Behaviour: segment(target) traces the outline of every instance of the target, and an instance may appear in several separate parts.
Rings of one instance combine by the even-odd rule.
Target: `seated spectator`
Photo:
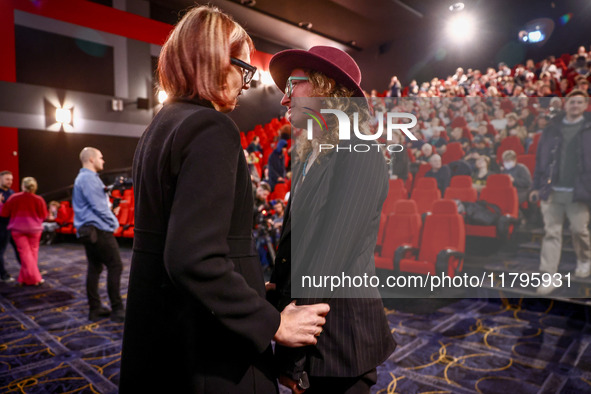
[[[449,142],[459,142],[461,145],[463,150],[466,151],[470,148],[470,140],[467,138],[463,136],[463,129],[459,127],[457,127],[452,130],[450,134],[450,138]]]
[[[589,82],[586,77],[581,75],[576,78],[575,79],[576,85],[576,89],[580,90],[588,94],[591,94],[591,91],[589,87]]]
[[[451,178],[451,171],[447,165],[442,165],[441,156],[437,154],[435,154],[430,157],[429,162],[431,168],[425,175],[425,177],[431,177],[437,179],[437,184],[442,196],[444,195],[446,189],[449,185]]]
[[[56,201],[51,201],[48,205],[48,216],[42,224],[42,229],[41,244],[45,244],[50,245],[54,240],[56,236],[56,230],[60,227],[56,220],[58,215],[58,211],[60,207],[60,203]]]
[[[472,174],[472,179],[474,188],[479,192],[486,186],[487,179],[490,174],[489,168],[490,166],[490,157],[482,155],[476,159],[475,164],[475,168]]]
[[[473,138],[472,147],[464,158],[472,168],[475,168],[475,163],[477,159],[481,156],[486,156],[490,158],[492,154],[491,148],[487,145],[485,140],[483,136],[478,135]]]
[[[269,181],[269,185],[272,191],[274,190],[277,183],[281,183],[285,182],[286,173],[285,160],[285,156],[287,149],[287,141],[281,140],[277,142],[277,147],[273,151],[269,157],[268,161]]]
[[[490,121],[490,122],[496,130],[500,132],[500,131],[504,130],[507,124],[507,118],[505,118],[505,114],[503,109],[499,108],[497,108],[494,113],[494,119]]]
[[[421,148],[416,153],[416,161],[420,163],[428,163],[430,159],[433,155],[434,154],[433,150],[433,146],[427,143],[426,143],[421,146]]]
[[[507,150],[502,154],[503,166],[501,173],[509,175],[513,184],[517,190],[520,204],[527,200],[529,190],[532,185],[532,180],[530,172],[526,166],[517,162],[517,158],[516,153],[512,150]]]
[[[472,170],[470,166],[465,160],[461,159],[462,160],[457,160],[450,163],[448,165],[450,169],[452,177],[458,175],[468,175],[468,176],[472,175]]]
[[[447,143],[447,141],[441,136],[441,132],[443,128],[443,127],[439,126],[441,127],[435,127],[431,129],[433,134],[432,133],[432,137],[428,140],[428,144],[429,144],[436,148],[437,152],[441,154],[445,151],[445,147]],[[435,120],[439,121],[439,119],[435,117],[434,121]],[[443,148],[440,152],[439,148]]]
[[[250,144],[248,145],[247,150],[250,153],[256,152],[263,153],[263,149],[261,145],[260,144],[260,139],[258,136],[254,136]]]
[[[393,179],[397,179],[399,178],[405,181],[407,180],[410,169],[410,159],[405,148],[405,150],[398,152],[393,152],[389,153],[390,159],[389,169],[390,171],[390,177]],[[392,133],[392,141],[388,141],[388,144],[399,144],[404,146],[404,137],[400,131],[397,130]]]
[[[260,175],[257,169],[257,164],[259,160],[258,156],[253,152],[249,154],[247,150],[242,151],[244,152],[248,167],[251,178],[252,183],[256,185],[260,182]]]
[[[497,136],[496,136],[489,132],[486,121],[483,121],[477,128],[474,133],[475,136],[479,136],[483,137],[485,142],[488,146],[492,146],[493,142],[497,137],[498,139],[498,133]]]
[[[559,84],[559,90],[558,92],[561,97],[566,97],[566,95],[570,92],[571,88],[570,84],[567,78],[562,78]]]

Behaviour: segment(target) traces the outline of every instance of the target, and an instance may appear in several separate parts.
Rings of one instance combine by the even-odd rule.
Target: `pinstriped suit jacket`
[[[295,298],[299,304],[309,304],[321,301],[329,303],[331,308],[323,332],[319,338],[317,345],[302,349],[289,349],[277,346],[275,351],[281,372],[296,378],[303,367],[311,376],[354,377],[362,375],[383,362],[393,351],[396,345],[391,335],[380,296],[375,288],[356,293],[364,298],[352,298],[342,290],[333,292],[316,289],[297,290],[295,286],[301,286],[301,275],[327,275],[343,273],[350,276],[375,273],[373,256],[379,223],[380,212],[388,190],[387,166],[380,152],[352,153],[341,151],[331,153],[321,158],[311,167],[302,182],[301,165],[294,165],[293,191],[284,220],[284,226],[278,249],[275,268],[272,279],[277,285],[278,297],[277,306],[280,311]],[[298,294],[292,292],[292,281]],[[352,139],[353,144],[361,141]]]

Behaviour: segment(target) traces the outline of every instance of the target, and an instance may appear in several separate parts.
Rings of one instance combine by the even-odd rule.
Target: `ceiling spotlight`
[[[474,19],[464,13],[461,13],[456,16],[451,18],[448,22],[447,29],[448,36],[455,41],[460,42],[469,41],[473,37],[475,30],[475,24]]]
[[[307,30],[311,30],[313,26],[314,25],[310,22],[301,22],[297,24],[299,25],[298,26]]]
[[[465,4],[461,2],[457,2],[449,6],[449,11],[453,12],[457,12],[461,11],[465,8]]]

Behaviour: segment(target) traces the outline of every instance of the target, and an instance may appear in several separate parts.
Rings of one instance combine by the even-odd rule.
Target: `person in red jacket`
[[[23,191],[12,195],[3,206],[0,216],[9,218],[8,230],[10,230],[17,247],[21,260],[21,268],[18,278],[18,282],[25,285],[39,285],[44,282],[38,268],[38,254],[40,239],[42,232],[42,224],[48,213],[45,201],[39,196],[35,195],[38,185],[34,177],[25,177],[22,182],[21,188]]]

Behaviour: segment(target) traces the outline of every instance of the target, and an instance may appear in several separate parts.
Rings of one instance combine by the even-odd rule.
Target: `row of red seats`
[[[133,238],[134,234],[134,212],[133,189],[127,189],[122,193],[118,190],[112,190],[112,197],[121,199],[119,205],[120,208],[117,217],[119,224],[118,228],[114,233],[115,237]],[[70,201],[61,201],[56,220],[56,223],[60,226],[56,231],[57,233],[64,234],[75,234],[76,230],[73,224],[74,220],[74,211]]]
[[[395,203],[393,212],[382,215],[380,230],[378,237],[378,245],[375,255],[375,264],[377,268],[391,270],[397,273],[403,272],[426,275],[439,275],[444,272],[451,277],[457,275],[462,271],[465,248],[465,226],[462,216],[458,213],[456,202],[444,199],[433,202],[430,214],[426,216],[424,224],[421,219],[417,204],[414,200],[400,200]]]
[[[473,202],[480,200],[499,206],[502,215],[509,216],[516,220],[518,216],[519,203],[516,189],[512,184],[510,177],[505,174],[493,174],[488,177],[486,185],[478,196],[473,186],[471,177],[466,175],[458,175],[451,178],[450,186],[446,189],[444,199],[454,199],[466,202]],[[414,201],[419,215],[431,212],[434,203],[442,198],[435,179],[422,177],[418,179],[409,199]],[[395,207],[398,201],[407,199],[408,194],[401,179],[390,180],[390,187],[388,195],[383,205],[382,214],[386,216],[395,212]],[[497,226],[488,226],[466,225],[466,235],[472,236],[497,238]],[[383,219],[380,226],[382,231],[385,224]],[[512,225],[509,230],[509,236],[513,230]]]

